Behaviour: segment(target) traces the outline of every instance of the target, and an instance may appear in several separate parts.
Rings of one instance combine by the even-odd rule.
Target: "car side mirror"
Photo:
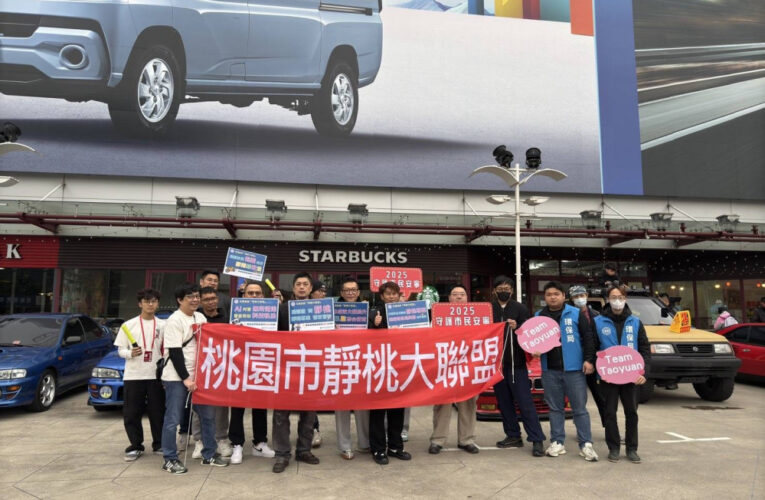
[[[667,307],[662,307],[661,310],[661,316],[662,318],[666,318],[669,317],[669,311]]]
[[[80,343],[82,341],[82,337],[80,336],[70,336],[64,339],[64,346],[66,346]]]

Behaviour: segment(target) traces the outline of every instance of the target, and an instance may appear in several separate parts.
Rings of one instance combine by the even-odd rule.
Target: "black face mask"
[[[504,292],[497,292],[497,298],[502,302],[507,302],[510,298],[512,293],[503,291]]]

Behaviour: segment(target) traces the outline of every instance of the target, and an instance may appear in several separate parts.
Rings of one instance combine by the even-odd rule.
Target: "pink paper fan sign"
[[[622,385],[635,382],[639,377],[645,373],[645,363],[643,358],[639,352],[627,346],[617,345],[619,346],[613,346],[605,350],[597,352],[596,370],[599,376],[605,381],[613,384]]]
[[[546,353],[556,347],[561,346],[561,332],[559,324],[552,318],[541,316],[536,316],[524,322],[515,332],[518,337],[519,344],[523,350],[531,354],[537,353]]]

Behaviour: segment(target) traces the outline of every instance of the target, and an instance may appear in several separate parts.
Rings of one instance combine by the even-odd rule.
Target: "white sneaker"
[[[587,442],[580,450],[580,456],[584,457],[585,461],[598,461],[598,456],[594,449],[593,450],[592,443]]]
[[[240,445],[233,445],[230,461],[231,464],[241,464],[243,459],[243,447]]]
[[[553,440],[545,452],[546,456],[555,457],[565,454],[566,452],[565,448],[563,444]]]
[[[320,433],[318,430],[314,430],[312,442],[312,448],[318,448],[321,446],[322,442],[322,438]]]
[[[275,455],[275,451],[268,446],[266,442],[262,442],[252,446],[252,456],[256,457],[273,458]]]
[[[218,442],[217,452],[223,457],[232,457],[233,449],[230,443],[227,439],[223,439]]]
[[[196,441],[192,455],[193,460],[194,459],[200,459],[204,456],[202,455],[203,443],[200,441]]]
[[[179,434],[177,438],[177,451],[182,451],[186,450],[189,439],[189,438],[188,434]]]

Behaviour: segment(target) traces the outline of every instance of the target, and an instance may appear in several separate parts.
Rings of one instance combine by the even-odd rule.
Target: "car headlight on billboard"
[[[10,380],[24,378],[27,374],[27,370],[23,369],[7,369],[3,370],[0,370],[0,380]]]
[[[92,370],[92,377],[99,378],[115,378],[117,379],[121,377],[119,371],[113,369],[97,367]]]
[[[728,354],[732,353],[732,350],[730,344],[724,343],[717,343],[715,344],[714,345],[714,350],[715,354]]]
[[[674,348],[672,344],[662,343],[650,344],[650,350],[652,354],[672,354],[675,352]]]

